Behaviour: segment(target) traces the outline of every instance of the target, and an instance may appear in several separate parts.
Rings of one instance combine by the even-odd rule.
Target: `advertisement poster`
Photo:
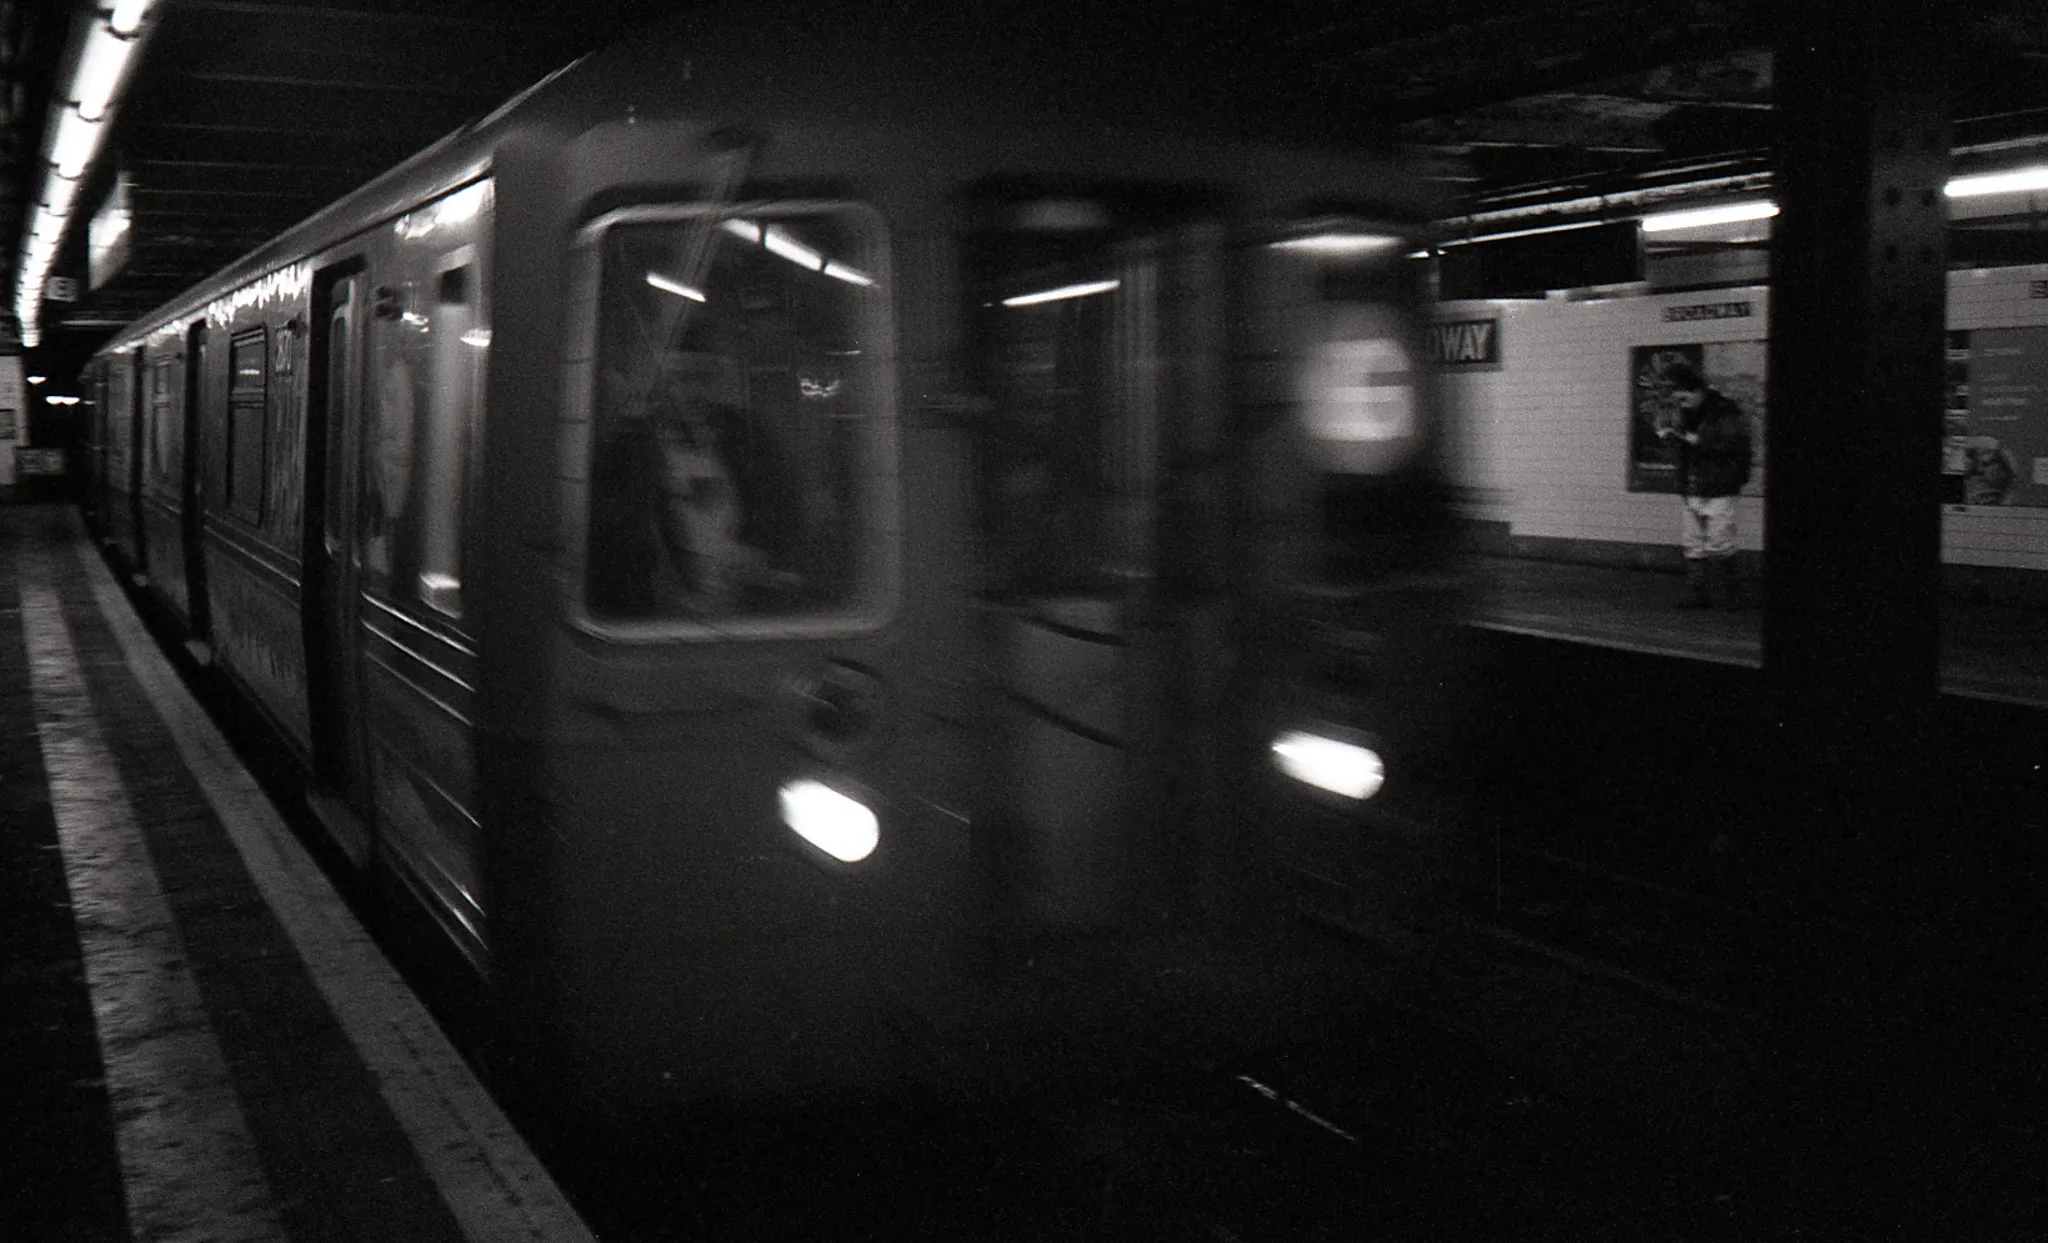
[[[1979,506],[2048,506],[2048,326],[1952,331],[1948,335],[1948,377],[1943,458],[1944,499],[1951,503]]]
[[[1631,410],[1629,442],[1628,490],[1632,492],[1677,492],[1674,449],[1657,435],[1659,429],[1678,426],[1679,410],[1667,372],[1682,362],[1697,370],[1709,387],[1730,399],[1749,417],[1753,467],[1749,483],[1743,487],[1743,495],[1761,496],[1763,477],[1766,347],[1764,340],[1735,341],[1636,347],[1631,352]]]

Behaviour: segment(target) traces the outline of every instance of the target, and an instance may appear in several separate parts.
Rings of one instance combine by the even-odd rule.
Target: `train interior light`
[[[706,295],[698,289],[649,270],[645,277],[646,283],[656,289],[702,303],[707,301]]]
[[[802,839],[834,858],[847,863],[859,862],[874,852],[879,840],[878,821],[871,808],[819,781],[806,778],[785,782],[778,795],[783,822]]]
[[[1328,792],[1359,801],[1371,798],[1384,785],[1385,771],[1381,757],[1369,747],[1303,731],[1288,731],[1277,736],[1270,746],[1276,766],[1289,777]]]
[[[761,245],[764,249],[802,267],[834,279],[859,286],[873,286],[874,278],[862,270],[829,258],[795,239],[782,229],[739,218],[729,218],[719,224],[723,230],[750,243]]]
[[[1120,280],[1111,279],[1066,285],[1002,299],[1002,306],[1015,308],[1091,296],[1111,292],[1119,288],[1121,284]]]

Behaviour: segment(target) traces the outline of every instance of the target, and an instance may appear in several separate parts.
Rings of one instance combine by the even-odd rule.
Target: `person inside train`
[[[593,462],[590,597],[593,609],[610,615],[721,617],[760,605],[765,595],[787,594],[790,576],[772,566],[770,536],[781,476],[773,444],[747,406],[744,368],[735,354],[717,348],[717,331],[707,328],[687,335],[681,347],[671,352],[651,392],[635,408],[624,393],[609,404],[620,413]],[[623,377],[612,377],[615,394],[627,386]]]

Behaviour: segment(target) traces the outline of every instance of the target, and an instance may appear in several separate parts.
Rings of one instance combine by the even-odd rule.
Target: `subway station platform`
[[[412,993],[406,988],[162,658],[67,506],[0,507],[0,913],[7,955],[0,981],[0,1034],[8,1073],[0,1077],[0,1240],[176,1240],[194,1243],[587,1240],[592,1236]]]
[[[1671,607],[1681,593],[1682,578],[1648,569],[1505,556],[1474,557],[1474,620],[1481,626],[1503,631],[1655,655],[1760,669],[1762,662],[1762,612],[1755,604],[1757,583],[1746,583],[1750,602],[1746,607],[1683,610]],[[1943,694],[2048,708],[2048,607],[1959,587],[1942,595],[1939,640],[1940,684]]]

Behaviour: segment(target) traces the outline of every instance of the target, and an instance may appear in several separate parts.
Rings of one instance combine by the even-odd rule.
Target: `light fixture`
[[[58,178],[79,179],[98,150],[104,126],[102,121],[86,119],[74,109],[65,109],[60,117],[51,150],[50,161]]]
[[[1662,232],[1767,219],[1779,214],[1775,202],[1762,200],[1667,212],[1644,217],[1641,222],[1641,229],[1647,233]]]
[[[784,783],[778,794],[783,823],[813,846],[843,863],[857,863],[872,854],[879,842],[878,821],[873,811],[862,803],[815,779],[803,778]]]
[[[659,290],[701,303],[707,302],[707,297],[702,291],[649,270],[645,276],[646,283]]]
[[[1340,796],[1361,801],[1378,792],[1384,782],[1385,770],[1380,756],[1370,748],[1311,733],[1290,731],[1278,735],[1271,744],[1271,751],[1280,770],[1296,780]]]
[[[1964,198],[2006,193],[2027,192],[2048,189],[2048,165],[2039,165],[2000,173],[1971,175],[1950,179],[1945,188],[1945,196],[1951,198]]]
[[[143,19],[157,0],[118,0],[109,18],[109,27],[114,34],[127,38],[133,36],[140,28]]]
[[[1276,249],[1333,257],[1355,257],[1379,253],[1401,245],[1401,239],[1389,235],[1350,230],[1327,230],[1311,234],[1282,240],[1270,244]]]
[[[875,283],[872,277],[856,269],[841,264],[836,261],[826,261],[821,270],[823,275],[860,286],[871,286]]]
[[[778,229],[769,226],[764,232],[761,243],[765,249],[801,266],[815,271],[821,269],[826,261],[822,255],[799,243]]]
[[[1067,285],[1002,299],[1002,305],[1006,307],[1024,307],[1050,302],[1080,298],[1113,291],[1120,288],[1121,281],[1113,279]]]
[[[43,294],[83,178],[102,147],[113,112],[160,0],[117,0],[103,18],[77,28],[69,55],[75,67],[70,81],[56,97],[72,103],[54,111],[46,136],[44,186],[17,265],[14,305],[24,346],[40,345],[39,319]]]
[[[85,120],[98,121],[103,118],[122,81],[136,45],[133,40],[121,37],[109,30],[99,29],[89,34],[74,82],[72,95],[79,113]]]

